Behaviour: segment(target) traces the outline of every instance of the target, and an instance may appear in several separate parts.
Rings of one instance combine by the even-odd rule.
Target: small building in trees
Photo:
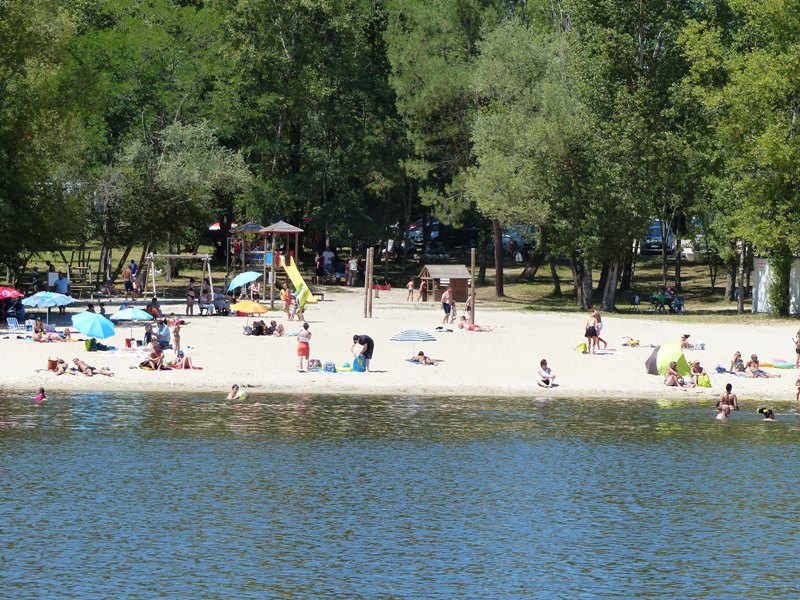
[[[769,297],[769,287],[773,276],[771,267],[768,258],[754,257],[752,279],[752,313],[770,313],[774,310]],[[800,314],[800,258],[795,258],[792,262],[789,277],[789,287],[787,291],[789,298],[789,314],[794,315]]]
[[[469,294],[469,281],[471,277],[469,270],[463,265],[437,265],[425,265],[419,274],[419,278],[427,283],[428,297],[432,297],[434,301],[439,301],[442,295],[448,286],[452,288],[454,299],[459,302],[466,302]]]

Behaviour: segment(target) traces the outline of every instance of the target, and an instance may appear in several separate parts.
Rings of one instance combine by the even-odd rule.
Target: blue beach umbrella
[[[138,308],[127,308],[118,311],[110,316],[111,320],[116,322],[121,321],[149,321],[153,319],[152,315]],[[132,325],[131,325],[130,337],[133,338]]]
[[[102,315],[88,311],[84,311],[72,316],[72,324],[78,331],[87,336],[96,338],[103,339],[113,336],[115,332],[115,328],[114,323]]]
[[[229,291],[242,286],[248,284],[262,276],[262,274],[257,272],[252,271],[248,271],[240,274],[233,278],[228,288],[228,292]]]
[[[75,300],[70,296],[54,292],[42,291],[22,300],[24,306],[35,308],[48,308],[65,306],[70,304]],[[47,314],[47,322],[49,325],[49,316],[50,312],[48,309]]]
[[[64,306],[71,304],[74,300],[72,297],[54,292],[42,291],[22,300],[23,306],[38,308],[48,308]]]

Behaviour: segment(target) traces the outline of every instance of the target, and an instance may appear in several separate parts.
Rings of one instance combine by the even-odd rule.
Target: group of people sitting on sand
[[[777,378],[781,376],[780,374],[769,374],[761,368],[759,360],[756,354],[752,354],[749,361],[745,363],[740,352],[736,351],[731,362],[729,372],[733,374],[742,374],[748,377],[755,378]]]
[[[705,387],[710,387],[710,382],[703,385],[704,380],[708,381],[708,374],[697,359],[691,363],[689,380],[687,380],[679,373],[677,362],[675,361],[670,362],[665,377],[664,384],[669,387],[693,388],[698,386]]]
[[[52,331],[47,331],[45,326],[40,318],[37,318],[33,325],[32,334],[32,339],[37,342],[44,343],[49,343],[75,341],[72,337],[72,332],[69,327],[65,327],[62,332]]]
[[[250,335],[257,336],[271,336],[280,337],[285,335],[285,329],[283,325],[278,323],[272,319],[268,325],[264,320],[253,321],[253,323],[249,330]],[[249,328],[245,328],[245,332],[246,334]]]

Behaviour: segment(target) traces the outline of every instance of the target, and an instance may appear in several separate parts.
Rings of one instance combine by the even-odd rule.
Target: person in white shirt
[[[348,264],[347,285],[351,287],[357,285],[358,279],[358,260],[354,255],[349,258]]]

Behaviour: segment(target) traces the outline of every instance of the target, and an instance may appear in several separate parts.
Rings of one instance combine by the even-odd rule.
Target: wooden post
[[[294,259],[296,266],[299,262],[299,233],[295,233],[295,252]]]
[[[372,313],[374,289],[374,247],[370,247],[368,250],[368,264],[367,268],[369,275],[368,279],[369,283],[368,304],[368,317],[372,319]]]
[[[156,286],[155,267],[155,259],[153,254],[151,253],[148,260],[151,277],[152,285],[152,292],[153,296],[157,296]]]
[[[210,262],[210,256],[206,253],[204,261],[208,272],[209,288],[210,286],[212,304],[213,304],[214,294],[214,289],[212,277],[212,272]]]
[[[368,318],[369,296],[370,281],[369,276],[369,250],[368,248],[366,254],[364,278],[365,281],[364,286],[364,318]]]
[[[262,234],[263,236],[263,252],[262,271],[262,275],[261,300],[262,302],[265,298],[264,292],[266,288],[267,274],[267,238],[266,234]]]
[[[476,249],[471,247],[471,269],[470,292],[470,301],[471,309],[469,312],[469,324],[475,324],[475,306],[476,262]]]
[[[276,261],[275,240],[274,235],[271,234],[272,248],[272,256],[270,272],[270,309],[274,309],[275,291],[275,283]]]

